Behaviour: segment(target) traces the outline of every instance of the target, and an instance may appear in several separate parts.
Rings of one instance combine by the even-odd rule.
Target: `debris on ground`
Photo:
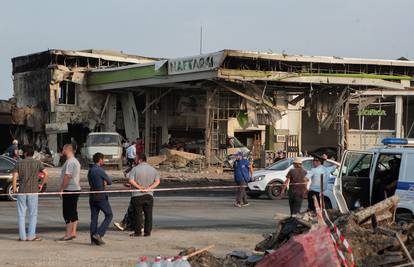
[[[348,241],[353,253],[355,260],[356,266],[392,266],[409,262],[412,260],[410,255],[414,255],[414,221],[412,217],[405,216],[403,221],[398,222],[394,221],[394,215],[399,199],[396,195],[370,207],[346,214],[341,214],[335,211],[327,211],[328,216],[334,223],[344,238]],[[284,246],[292,237],[309,232],[315,224],[315,220],[310,213],[305,213],[295,218],[290,217],[282,220],[277,224],[275,232],[267,235],[263,241],[256,245],[256,250],[262,252],[267,252],[276,250]],[[350,255],[345,254],[348,261],[350,260]],[[334,233],[333,228],[330,232]]]
[[[246,266],[245,262],[244,264],[245,259],[242,259],[228,255],[223,258],[216,257],[211,253],[207,250],[205,250],[192,256],[191,255],[197,252],[197,248],[191,247],[179,253],[179,256],[188,256],[188,260],[192,267],[239,267]]]
[[[172,169],[170,168],[179,169],[182,171],[183,168],[189,167],[193,169],[198,169],[204,168],[205,162],[205,156],[198,154],[166,148],[164,148],[160,151],[160,155],[156,156],[148,157],[148,161],[152,166],[161,168],[165,170]]]

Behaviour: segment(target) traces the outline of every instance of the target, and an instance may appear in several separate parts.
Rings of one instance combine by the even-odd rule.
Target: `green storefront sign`
[[[358,115],[361,116],[385,116],[387,115],[385,110],[377,109],[365,109],[358,111]]]

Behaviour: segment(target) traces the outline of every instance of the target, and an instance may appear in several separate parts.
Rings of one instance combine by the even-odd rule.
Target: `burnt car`
[[[6,156],[0,155],[0,193],[5,194],[7,194],[7,198],[10,200],[16,200],[16,198],[13,194],[12,181],[12,172],[17,162],[16,160]],[[44,173],[39,171],[38,175],[39,185],[41,184],[43,179],[44,179]],[[46,183],[40,192],[44,192],[47,187]],[[19,186],[17,181],[17,188]]]

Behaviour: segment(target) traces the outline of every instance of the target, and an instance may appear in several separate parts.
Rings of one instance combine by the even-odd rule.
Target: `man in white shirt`
[[[311,181],[310,187],[308,193],[308,210],[312,211],[316,210],[314,205],[313,196],[316,196],[319,202],[319,198],[321,191],[323,185],[323,191],[327,190],[328,180],[330,176],[330,170],[323,166],[324,158],[314,155],[313,164],[314,168],[313,168],[306,174],[306,178]],[[321,176],[323,176],[323,184],[321,187]]]
[[[135,162],[136,154],[136,149],[135,142],[131,142],[133,143],[127,148],[126,153],[128,165],[132,168]]]

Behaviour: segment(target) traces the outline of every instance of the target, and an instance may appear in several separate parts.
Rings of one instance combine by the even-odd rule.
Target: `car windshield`
[[[87,145],[90,146],[119,146],[120,144],[120,140],[118,135],[110,134],[101,134],[97,135],[89,135],[87,141]]]
[[[268,170],[272,170],[279,171],[287,169],[292,163],[293,159],[291,158],[287,158],[289,159],[284,159],[277,162],[273,164],[266,168]]]

